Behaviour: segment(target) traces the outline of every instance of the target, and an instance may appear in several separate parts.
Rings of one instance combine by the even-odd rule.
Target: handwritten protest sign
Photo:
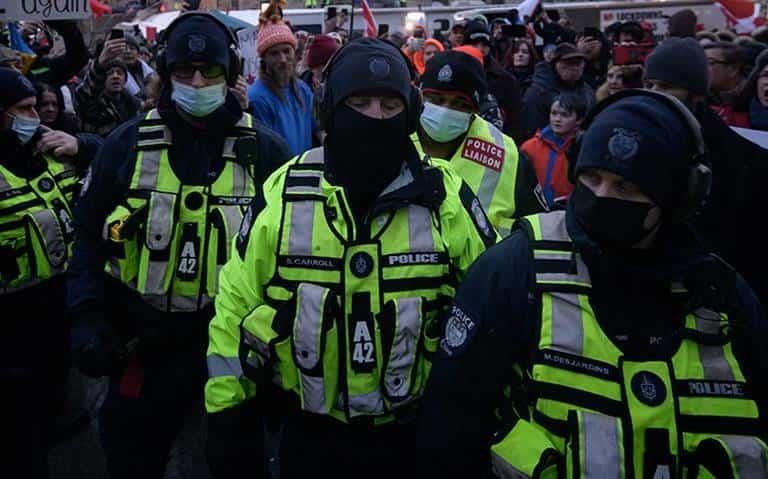
[[[76,19],[87,18],[91,16],[91,10],[89,0],[2,0],[0,3],[0,21],[33,20],[47,20]]]

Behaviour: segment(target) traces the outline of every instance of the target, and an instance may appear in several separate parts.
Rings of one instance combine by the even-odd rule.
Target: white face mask
[[[18,116],[14,115],[11,127],[11,130],[15,132],[21,143],[25,145],[32,139],[40,125],[40,118],[31,118]]]
[[[467,131],[473,114],[450,109],[427,102],[421,115],[420,120],[420,124],[429,137],[438,142],[443,143],[449,142],[456,139]]]
[[[210,114],[224,104],[226,96],[226,84],[217,84],[199,88],[191,86],[172,80],[173,91],[171,97],[174,102],[183,110],[193,116],[198,117],[204,117]]]

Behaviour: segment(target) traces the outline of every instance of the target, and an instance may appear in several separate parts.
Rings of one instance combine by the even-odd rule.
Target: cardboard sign
[[[2,0],[0,3],[0,21],[35,20],[41,21],[48,20],[77,19],[88,18],[92,15],[89,0]]]
[[[257,52],[257,37],[258,27],[240,29],[237,33],[239,43],[240,53],[243,59],[243,76],[249,85],[253,83],[258,78],[259,60]]]

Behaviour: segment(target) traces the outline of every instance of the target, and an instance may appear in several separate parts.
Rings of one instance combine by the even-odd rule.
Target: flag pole
[[[355,0],[351,0],[351,4],[352,6],[350,14],[350,21],[349,34],[350,40],[353,32],[354,20]]]

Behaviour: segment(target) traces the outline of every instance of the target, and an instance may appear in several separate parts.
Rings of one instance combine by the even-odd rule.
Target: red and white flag
[[[716,2],[725,17],[728,28],[732,29],[739,34],[749,34],[755,30],[759,26],[764,25],[766,21],[764,17],[760,15],[760,5],[751,0],[720,0]]]
[[[360,4],[362,11],[363,18],[365,23],[364,37],[376,38],[378,34],[378,27],[377,23],[369,6],[366,0],[360,0]]]
[[[532,17],[534,12],[540,5],[542,0],[525,0],[517,6],[518,15],[520,23],[522,24],[526,16],[528,17]]]

